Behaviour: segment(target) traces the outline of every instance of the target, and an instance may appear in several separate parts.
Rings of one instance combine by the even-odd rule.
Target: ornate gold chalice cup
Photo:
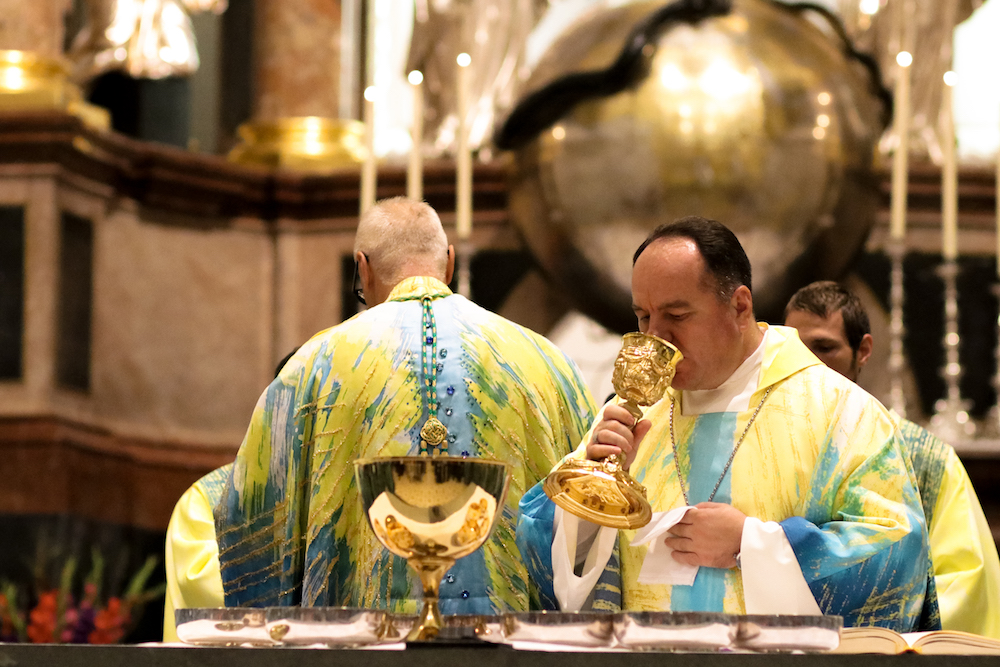
[[[441,456],[425,457],[362,458],[355,462],[355,473],[365,514],[378,540],[392,553],[407,559],[410,566],[419,574],[423,588],[424,607],[407,637],[408,641],[434,640],[442,626],[438,600],[441,579],[457,559],[471,554],[487,540],[503,508],[509,483],[509,464],[493,460]]]
[[[651,510],[644,487],[633,479],[624,468],[624,454],[618,454],[601,461],[572,458],[566,460],[548,475],[543,486],[545,492],[558,506],[575,515],[597,524],[615,528],[635,529],[646,525],[651,517]],[[643,416],[639,406],[652,405],[661,399],[672,381],[682,355],[673,345],[654,335],[633,332],[623,336],[623,346],[616,359],[612,381],[617,394],[623,401],[619,403],[638,421]]]

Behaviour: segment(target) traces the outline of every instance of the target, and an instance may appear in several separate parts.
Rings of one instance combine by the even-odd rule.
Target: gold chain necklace
[[[730,455],[726,464],[707,501],[712,502],[735,457],[736,453],[743,442],[756,418],[775,385],[771,385],[766,391]],[[669,424],[671,443],[677,477],[686,506],[690,504],[686,484],[679,468],[677,448],[674,426],[674,413],[676,402],[672,395],[669,416]]]

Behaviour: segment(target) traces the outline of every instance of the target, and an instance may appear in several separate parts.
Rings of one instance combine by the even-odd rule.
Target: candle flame
[[[860,0],[859,9],[861,13],[870,16],[876,14],[880,8],[880,0]]]
[[[909,52],[905,51],[902,51],[897,54],[896,60],[898,64],[902,67],[908,67],[912,64],[913,58]]]
[[[415,85],[419,85],[423,82],[423,77],[422,73],[418,70],[412,70],[408,75],[408,80],[410,84]]]
[[[457,57],[457,62],[459,66],[464,67],[468,67],[471,63],[471,56],[466,53],[460,53]]]

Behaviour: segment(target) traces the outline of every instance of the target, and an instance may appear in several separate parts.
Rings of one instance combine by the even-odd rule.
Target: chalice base
[[[546,477],[543,488],[549,498],[558,506],[574,515],[599,525],[620,529],[635,529],[647,525],[651,518],[651,508],[645,496],[645,489],[615,462],[609,459],[602,461],[568,459]]]

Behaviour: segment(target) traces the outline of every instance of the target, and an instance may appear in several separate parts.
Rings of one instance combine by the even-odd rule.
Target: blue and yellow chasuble
[[[646,487],[654,513],[685,505],[677,474],[678,465],[688,485],[690,505],[707,500],[746,425],[768,387],[774,387],[720,485],[714,501],[731,504],[748,516],[780,523],[814,597],[823,613],[843,616],[845,625],[882,625],[906,632],[917,627],[928,582],[929,566],[924,518],[909,462],[901,453],[897,430],[888,412],[858,386],[825,367],[801,342],[793,329],[772,326],[768,332],[759,383],[745,411],[684,415],[684,392],[673,392],[644,413],[653,425],[639,449],[630,473]],[[620,531],[617,547],[593,593],[595,609],[745,612],[740,570],[701,567],[692,586],[639,583],[638,575],[648,547],[630,547],[635,531]],[[552,583],[551,549],[554,508],[538,484],[523,497],[516,539],[549,608],[557,608]],[[678,462],[671,451],[668,420],[671,398],[679,402],[675,414]],[[573,455],[584,457],[586,441]]]
[[[512,478],[506,506],[489,541],[472,555],[458,560],[441,584],[441,613],[491,613],[528,610],[533,593],[513,538],[519,498],[580,441],[593,418],[595,404],[574,364],[548,340],[473,304],[433,278],[410,278],[397,285],[387,301],[313,337],[294,355],[259,400],[215,515],[226,606],[351,606],[417,612],[422,593],[419,581],[403,561],[380,546],[363,516],[352,465],[360,457],[416,455],[420,448],[420,429],[430,415],[422,378],[422,299],[430,297],[436,324],[438,418],[447,428],[446,454],[498,459],[512,463]]]

